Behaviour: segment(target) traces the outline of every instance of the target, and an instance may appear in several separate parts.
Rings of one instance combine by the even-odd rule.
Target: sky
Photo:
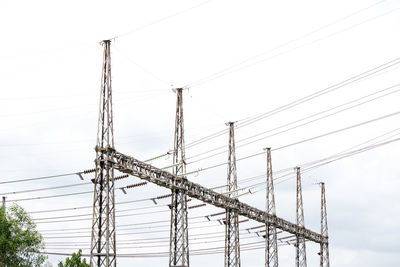
[[[67,254],[82,249],[84,254],[89,252],[93,174],[84,174],[82,181],[75,173],[94,168],[102,58],[101,40],[111,39],[112,76],[115,148],[142,161],[164,154],[173,148],[176,94],[170,89],[184,87],[184,118],[188,179],[221,192],[225,183],[228,137],[226,122],[235,121],[236,155],[238,159],[260,154],[237,162],[240,201],[265,209],[265,189],[266,158],[262,148],[271,147],[277,215],[295,223],[296,182],[294,168],[301,166],[306,228],[320,232],[320,181],[326,184],[330,258],[331,265],[341,267],[400,266],[399,225],[400,218],[399,169],[399,79],[399,2],[394,0],[374,1],[259,1],[195,0],[103,1],[4,1],[0,3],[1,42],[0,151],[0,195],[7,197],[7,207],[14,202],[24,207],[34,220],[46,243],[46,252]],[[117,238],[118,253],[130,257],[118,257],[118,266],[166,266],[168,257],[148,257],[150,253],[168,253],[169,220],[168,199],[160,199],[155,205],[151,198],[167,194],[168,190],[150,184],[130,189],[125,194],[119,188],[140,182],[138,178],[131,177],[116,182]],[[217,218],[208,223],[204,216],[223,211],[209,205],[189,210],[191,266],[223,266],[223,254],[197,255],[206,248],[223,246],[224,230]],[[241,223],[241,266],[264,266],[263,239],[247,229],[261,224],[252,221]],[[294,266],[294,246],[279,246],[279,266]],[[319,246],[307,241],[307,259],[310,266],[317,266]],[[150,162],[159,167],[167,167],[173,160],[167,155]],[[55,266],[64,256],[51,254],[47,261]],[[67,176],[16,182],[24,179],[73,173]],[[222,134],[203,142],[194,142],[215,133]],[[190,205],[201,204],[196,199]]]

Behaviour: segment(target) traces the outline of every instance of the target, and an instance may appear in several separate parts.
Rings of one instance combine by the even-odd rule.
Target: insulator
[[[266,226],[264,225],[259,225],[261,226],[250,227],[252,228],[248,228],[245,230],[252,230],[260,228],[264,228]]]
[[[126,186],[125,188],[129,189],[132,188],[146,185],[148,183],[146,182],[140,182],[142,183],[138,183]]]
[[[90,169],[88,170],[84,170],[83,173],[86,174],[91,173],[96,171],[96,169]]]
[[[166,194],[168,195],[157,196],[156,199],[160,199],[167,198],[172,196],[172,194]]]
[[[127,178],[130,176],[127,174],[125,175],[114,177],[114,180],[118,180],[126,178]]]
[[[223,211],[225,212],[221,212],[209,215],[212,217],[224,214],[227,212]]]
[[[188,207],[188,209],[192,209],[202,207],[207,205],[204,203],[202,204],[200,204]]]

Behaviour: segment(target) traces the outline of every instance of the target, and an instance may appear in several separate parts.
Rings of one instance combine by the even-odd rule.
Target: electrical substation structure
[[[137,177],[146,181],[171,190],[171,211],[170,232],[169,267],[189,267],[189,255],[188,210],[187,203],[189,197],[194,198],[203,202],[225,210],[225,267],[240,267],[239,216],[243,216],[265,225],[265,267],[278,267],[278,259],[277,230],[295,235],[296,267],[306,267],[306,258],[305,241],[315,242],[320,245],[320,267],[329,267],[328,235],[325,190],[325,186],[321,182],[321,234],[305,228],[300,175],[300,168],[297,168],[296,224],[276,216],[274,191],[272,174],[271,149],[266,148],[267,160],[266,187],[266,211],[261,210],[239,201],[238,196],[234,131],[234,123],[229,121],[229,146],[227,180],[227,194],[222,194],[196,183],[189,181],[186,176],[182,88],[175,89],[177,96],[172,173],[156,167],[128,155],[121,154],[114,146],[113,127],[111,73],[111,59],[110,40],[106,40],[102,42],[104,48],[103,59],[103,69],[101,83],[99,117],[96,149],[93,207],[93,212],[90,257],[90,266],[105,267],[116,266],[118,254],[117,250],[115,217],[114,170]]]

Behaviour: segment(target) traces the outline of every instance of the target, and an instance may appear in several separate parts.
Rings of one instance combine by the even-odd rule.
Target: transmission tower
[[[327,215],[326,205],[325,188],[325,184],[320,182],[321,186],[321,235],[327,238],[328,241],[328,234]],[[320,254],[319,252],[320,258],[320,267],[329,267],[329,250],[328,243],[321,243],[320,246]]]
[[[266,241],[265,260],[265,267],[278,267],[278,260],[277,237],[277,233],[276,226],[271,224],[266,224],[266,233],[265,237]],[[274,189],[272,171],[271,149],[266,147],[267,157],[267,164],[266,187],[266,213],[276,216],[276,209],[275,204]]]
[[[114,183],[114,169],[109,163],[113,157],[114,151],[113,125],[112,102],[111,77],[111,65],[110,40],[106,40],[101,43],[104,47],[102,79],[101,82],[100,103],[96,149],[96,169],[94,181],[94,187],[93,210],[91,239],[90,262],[90,266],[104,266],[108,267],[112,266],[116,266],[116,243],[115,220],[115,206]]]
[[[296,195],[296,224],[299,226],[304,228],[304,216],[303,207],[302,190],[301,181],[300,168],[296,167],[297,184]],[[307,266],[306,257],[306,248],[305,241],[304,237],[302,237],[298,235],[296,235],[296,245],[295,243],[296,251],[296,262],[295,266],[298,267],[305,267]]]
[[[230,209],[226,209],[225,232],[225,267],[240,267],[240,256],[238,216],[237,212]],[[229,126],[229,147],[228,152],[229,154],[228,159],[227,182],[228,197],[234,198],[238,196],[237,187],[237,182],[236,159],[235,151],[234,128],[234,122],[230,122],[226,124]]]
[[[188,232],[187,198],[187,196],[182,190],[172,189],[171,208],[170,239],[169,267],[189,267],[189,255]],[[185,179],[184,176],[186,172],[185,151],[184,136],[183,107],[182,88],[175,89],[177,96],[175,127],[174,143],[173,158],[173,173],[178,178],[173,181],[174,185],[179,185],[181,179]]]

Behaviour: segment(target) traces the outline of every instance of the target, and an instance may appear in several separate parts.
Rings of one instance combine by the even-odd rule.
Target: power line
[[[16,183],[30,181],[42,180],[47,179],[63,177],[68,176],[77,175],[79,176],[85,172],[75,172],[73,173],[69,173],[54,175],[48,176],[44,176],[32,178],[28,178],[22,179],[12,180],[8,181],[0,182],[0,184],[5,184]]]
[[[400,62],[400,57],[398,57],[385,63],[363,72],[359,74],[353,76],[340,82],[330,86],[306,96],[274,109],[269,111],[250,118],[238,123],[238,128],[243,127],[263,119],[271,116],[299,105],[314,99],[318,97],[337,90],[356,82],[371,76],[382,71],[399,64]]]
[[[157,24],[183,14],[198,8],[207,4],[211,2],[213,0],[207,0],[209,1],[205,1],[198,4],[172,14],[166,16],[148,23],[141,26],[139,26],[133,29],[115,36],[109,39],[115,39],[128,35],[132,33],[146,28]]]
[[[368,124],[385,119],[391,117],[395,116],[400,114],[400,110],[396,112],[392,113],[363,122],[349,126],[336,130],[319,135],[309,138],[298,141],[272,149],[272,151],[275,151],[287,148],[293,146],[316,140],[317,139],[338,133]],[[224,162],[199,169],[196,171],[200,172],[218,167],[223,166],[227,164],[227,162]],[[236,160],[239,161],[266,154],[263,152],[265,151],[253,154],[240,158]],[[187,163],[187,165],[196,162],[196,161],[192,162]]]
[[[319,135],[306,139],[299,141],[286,145],[273,149],[273,151],[275,151],[290,147],[296,145],[315,140],[324,137],[334,134],[338,133],[368,124],[381,120],[398,115],[400,114],[400,110],[396,112],[392,113],[379,117],[366,121],[356,124],[346,127],[333,131],[329,132]]]
[[[339,34],[350,30],[362,25],[370,22],[398,11],[400,8],[396,8],[384,13],[367,19],[343,29],[334,32],[324,36],[302,44],[288,49],[282,52],[273,55],[264,59],[257,61],[245,65],[243,64],[252,59],[251,58],[247,59],[236,65],[234,65],[223,70],[210,75],[194,82],[185,86],[186,88],[197,86],[211,81],[222,77],[235,72],[239,71],[275,58],[297,50],[301,48],[305,47],[324,40]],[[272,52],[281,46],[279,46],[271,50]]]
[[[286,104],[278,107],[266,112],[238,121],[237,129],[243,127],[285,111],[294,107],[312,100],[316,98],[342,88],[353,83],[360,81],[373,75],[380,72],[390,68],[400,63],[400,56],[387,62],[372,68],[368,70],[353,76],[342,81],[315,92],[311,94],[300,98]],[[227,129],[224,129],[191,142],[187,143],[185,148],[188,149],[223,135],[227,133]],[[160,156],[168,155],[174,151],[170,151]]]
[[[93,191],[85,191],[81,192],[69,193],[64,194],[60,194],[47,196],[40,197],[30,197],[28,198],[14,199],[8,201],[14,202],[18,202],[34,200],[48,199],[53,198],[63,197],[70,196],[81,195],[86,194],[93,193]]]
[[[72,184],[60,186],[49,187],[43,188],[33,189],[20,191],[16,191],[10,192],[0,193],[0,195],[8,195],[13,194],[28,193],[35,192],[49,190],[65,188],[67,188],[92,184],[91,182],[85,182],[87,183],[76,184]]]
[[[119,253],[117,257],[126,258],[137,258],[141,257],[143,258],[148,257],[152,258],[157,257],[168,257],[170,253],[166,252],[150,252],[146,253],[126,254],[124,254]],[[204,255],[217,254],[224,253],[224,247],[218,247],[216,248],[210,248],[194,250],[191,250],[190,253],[191,256],[197,256]],[[244,248],[241,249],[241,251],[251,251],[257,249],[265,249],[265,245],[259,246],[253,246],[245,244],[243,244]],[[54,252],[41,252],[41,254],[48,255],[70,256],[72,255],[68,253]],[[82,256],[87,257],[91,255],[86,254],[82,254]],[[256,242],[259,243],[263,243],[266,241],[259,241],[261,242]],[[283,244],[279,244],[279,246],[282,246],[286,244],[281,243]],[[62,248],[57,248],[60,249]]]
[[[161,78],[153,72],[144,67],[139,64],[126,54],[119,49],[118,47],[114,46],[114,49],[127,59],[128,61],[132,63],[137,67],[150,76],[154,78],[164,84],[168,85],[172,84]]]
[[[386,88],[364,96],[351,101],[345,103],[322,111],[302,118],[279,126],[253,135],[237,141],[236,143],[240,143],[242,142],[279,129],[283,128],[317,116],[334,110],[370,97],[375,95],[389,90],[398,87],[400,84],[397,84]],[[364,101],[345,108],[315,119],[292,127],[278,132],[246,143],[241,145],[237,145],[236,148],[238,148],[260,141],[265,139],[271,137],[287,132],[320,120],[340,113],[360,106],[382,98],[398,92],[400,91],[400,89],[396,90]],[[221,146],[196,154],[186,159],[192,159],[199,156],[215,151],[222,149],[225,149],[225,150],[214,154],[207,157],[203,158],[193,161],[194,162],[200,161],[206,159],[219,155],[226,152],[226,147],[227,146]]]
[[[326,24],[298,37],[286,42],[279,45],[269,50],[247,58],[232,65],[214,73],[196,81],[192,83],[194,85],[198,83],[214,77],[231,70],[248,62],[254,59],[256,59],[274,51],[278,50],[278,49],[289,45],[300,40],[312,35],[322,30],[338,23],[349,18],[354,16],[375,6],[381,4],[387,0],[382,1],[378,2],[356,11],[352,13],[338,19],[330,23]]]
[[[318,168],[336,161],[349,157],[368,151],[385,145],[399,141],[400,141],[400,138],[396,138],[391,140],[378,143],[345,153],[341,152],[325,158],[323,159],[307,163],[306,163],[299,166],[302,167],[301,173],[305,173],[310,171],[316,168]],[[292,175],[292,177],[288,177],[288,178],[278,182],[275,184],[279,184],[287,181],[295,177],[293,174],[287,174],[289,175],[284,175],[287,176]],[[259,190],[251,192],[253,193],[253,194],[264,190],[265,189],[261,189]],[[283,176],[279,178],[283,178],[285,176]]]

